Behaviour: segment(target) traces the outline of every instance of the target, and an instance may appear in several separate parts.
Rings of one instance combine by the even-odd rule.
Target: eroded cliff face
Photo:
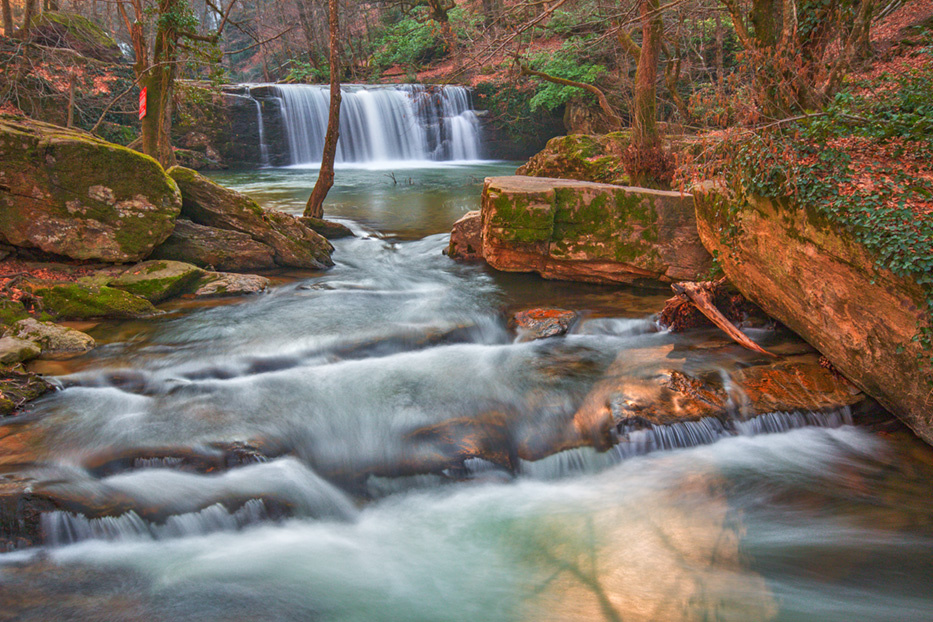
[[[786,201],[781,202],[755,197],[731,198],[722,186],[707,184],[694,190],[698,230],[705,247],[717,256],[727,277],[744,295],[822,352],[843,374],[906,423],[926,442],[933,444],[933,367],[921,360],[930,356],[913,340],[923,322],[928,322],[924,293],[916,283],[879,268],[868,251],[839,225],[834,225],[812,211]]]
[[[667,283],[679,280],[693,280],[709,270],[711,259],[698,238],[692,196],[685,194],[561,179],[513,176],[488,178],[485,183],[482,202],[482,257],[495,269],[516,272],[536,272],[547,278],[609,283]]]

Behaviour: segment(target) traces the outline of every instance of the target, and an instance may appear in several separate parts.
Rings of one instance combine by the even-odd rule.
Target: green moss
[[[22,303],[5,298],[0,298],[0,325],[9,326],[18,321],[29,316]]]
[[[531,244],[545,242],[551,238],[554,227],[554,209],[550,204],[553,198],[547,194],[531,193],[517,195],[501,193],[492,200],[495,208],[491,216],[490,224],[501,231],[500,236],[503,240]]]
[[[103,286],[97,287],[71,283],[42,287],[33,288],[32,293],[39,298],[44,309],[60,318],[77,319],[107,318],[124,319],[142,317],[158,312],[148,300],[119,289]]]

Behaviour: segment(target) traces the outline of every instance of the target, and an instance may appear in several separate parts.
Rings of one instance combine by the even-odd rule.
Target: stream
[[[24,477],[80,507],[102,509],[102,518],[59,511],[41,517],[48,545],[0,554],[0,620],[246,620],[399,621],[932,620],[933,605],[933,450],[883,416],[864,422],[847,410],[831,413],[779,413],[732,423],[658,427],[594,448],[576,415],[596,383],[621,360],[638,382],[673,364],[701,375],[728,375],[756,358],[710,329],[675,335],[658,329],[653,318],[671,292],[548,281],[452,261],[442,255],[452,222],[478,205],[484,176],[511,174],[515,164],[478,162],[380,170],[340,167],[324,213],[354,229],[356,237],[334,241],[336,267],[324,272],[280,271],[268,293],[230,301],[172,301],[158,318],[84,326],[100,346],[79,358],[35,362],[34,369],[54,377],[61,390],[38,401],[12,425],[35,456],[35,466],[3,475]],[[214,180],[251,195],[264,206],[298,214],[317,174],[313,166],[215,173]],[[581,310],[582,318],[566,337],[525,342],[506,325],[512,311],[542,306]],[[787,332],[755,329],[754,337],[779,353],[808,349]]]

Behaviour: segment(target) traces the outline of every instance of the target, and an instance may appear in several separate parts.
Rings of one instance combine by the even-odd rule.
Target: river
[[[638,378],[649,378],[672,360],[699,373],[727,374],[749,364],[752,356],[710,330],[676,336],[657,329],[652,318],[669,293],[548,281],[451,261],[442,255],[451,223],[477,204],[483,176],[510,173],[514,164],[477,163],[426,168],[340,169],[325,212],[355,229],[357,237],[334,241],[336,266],[326,272],[277,272],[271,292],[222,303],[173,301],[153,320],[102,323],[88,329],[102,346],[78,359],[37,362],[36,369],[53,375],[63,389],[41,400],[17,423],[38,461],[27,473],[37,487],[120,516],[94,519],[58,512],[42,518],[50,545],[0,554],[0,620],[304,620],[349,621],[734,620],[931,620],[933,610],[933,452],[892,421],[854,422],[849,415],[776,417],[772,424],[739,422],[731,429],[652,437],[599,452],[579,440],[571,418],[613,361],[635,361]],[[298,214],[317,174],[308,168],[215,173],[215,180],[250,194],[266,206]],[[542,304],[586,311],[570,336],[523,343],[506,326],[509,312]],[[801,346],[787,334],[756,334],[777,349]]]

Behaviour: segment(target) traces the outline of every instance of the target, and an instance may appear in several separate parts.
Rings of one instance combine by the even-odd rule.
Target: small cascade
[[[618,441],[609,451],[599,452],[589,447],[566,450],[536,461],[521,461],[521,472],[525,475],[539,479],[557,479],[573,473],[587,473],[599,471],[621,461],[654,452],[688,448],[711,444],[723,438],[739,436],[753,436],[786,432],[806,427],[836,428],[853,423],[851,410],[847,407],[839,410],[826,412],[776,412],[760,415],[744,421],[737,420],[724,422],[714,418],[706,418],[695,421],[680,422],[666,425],[632,426],[620,425]]]
[[[262,106],[259,100],[253,99],[256,105],[257,113],[257,123],[262,166],[266,167],[270,165],[269,151],[265,136],[265,129],[262,110]],[[247,89],[247,93],[252,98],[248,88]]]
[[[86,540],[132,541],[139,540],[159,540],[203,535],[220,531],[234,531],[265,520],[269,517],[264,504],[260,499],[251,499],[234,512],[230,512],[221,504],[212,505],[198,512],[170,516],[163,524],[150,523],[132,511],[113,517],[90,518],[63,511],[43,513],[41,517],[41,527],[45,543],[51,546],[62,546]]]
[[[479,120],[472,107],[467,87],[410,85],[376,86],[347,85],[342,88],[340,132],[336,156],[337,163],[357,163],[415,161],[453,161],[476,160],[481,157]],[[329,105],[329,91],[326,87],[309,85],[277,85],[270,88],[281,101],[282,119],[288,141],[292,165],[320,162],[327,125]]]

